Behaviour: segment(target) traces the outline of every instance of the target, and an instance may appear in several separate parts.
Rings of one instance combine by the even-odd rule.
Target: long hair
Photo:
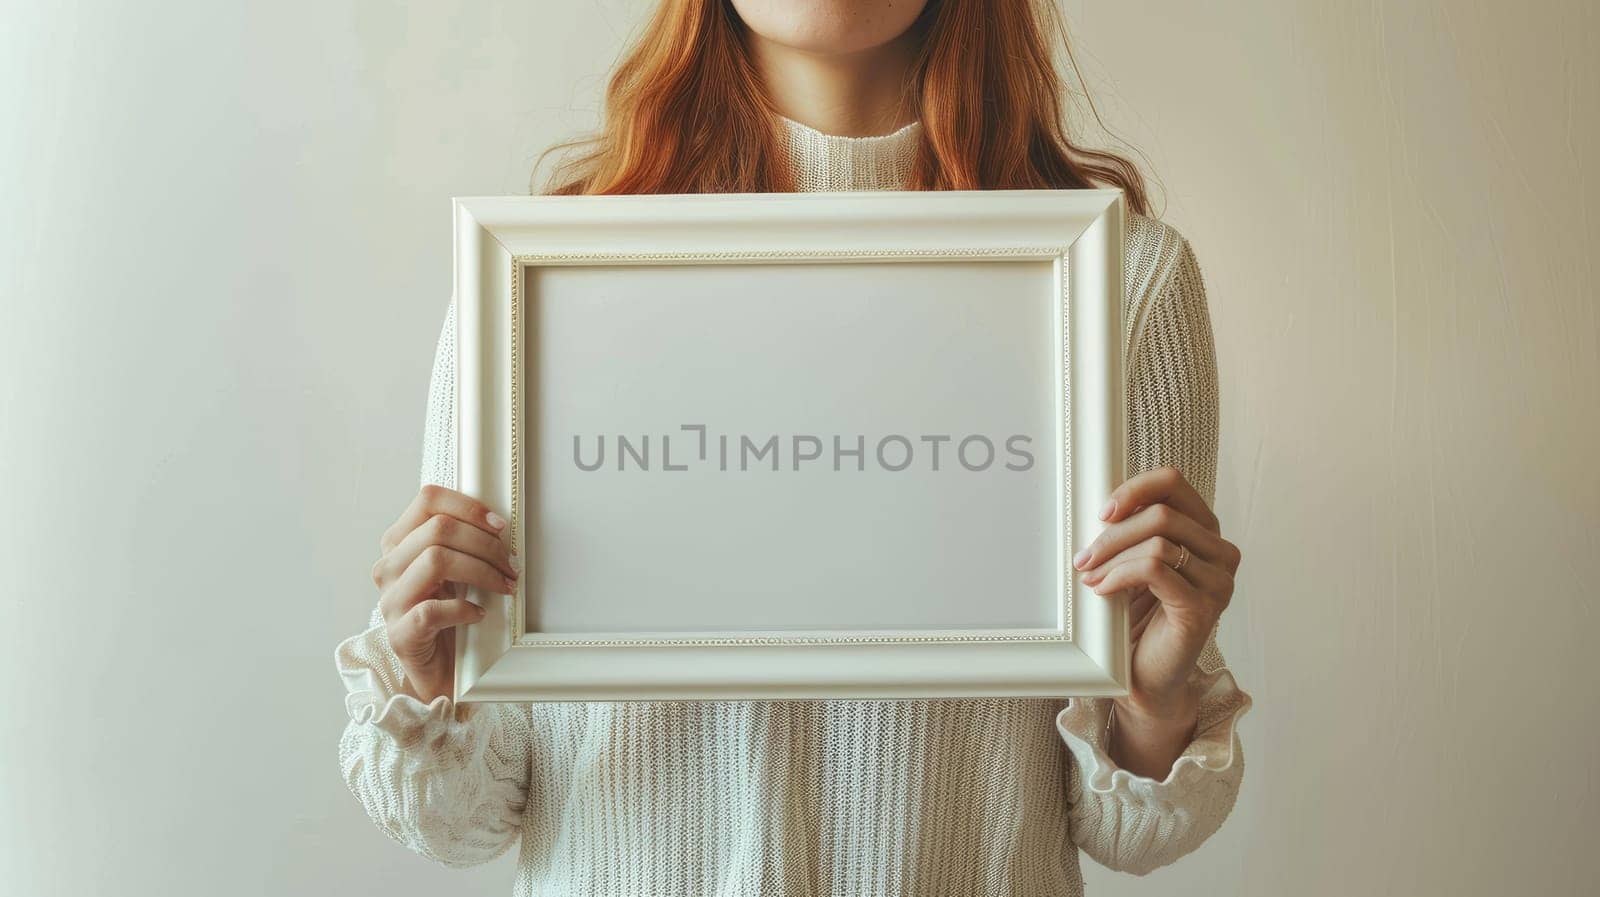
[[[1072,59],[1065,25],[1054,0],[930,0],[910,28],[918,36],[918,49],[901,102],[924,124],[907,189],[949,190],[1117,187],[1133,212],[1150,215],[1143,177],[1133,163],[1114,153],[1077,146],[1070,137],[1063,111],[1064,89],[1053,51],[1057,40]],[[543,151],[587,147],[555,168],[546,192],[557,195],[746,192],[789,192],[794,190],[776,110],[746,49],[746,27],[727,0],[661,0],[648,24],[625,53],[607,84],[602,126],[590,137],[557,144]]]

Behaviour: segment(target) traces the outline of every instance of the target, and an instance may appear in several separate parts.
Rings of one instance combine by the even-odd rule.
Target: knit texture
[[[452,868],[484,863],[520,843],[514,894],[572,897],[751,897],[904,895],[1038,897],[1083,894],[1078,851],[1111,868],[1142,874],[1192,852],[1221,824],[1235,801],[1244,766],[1236,722],[1252,703],[1225,667],[1213,634],[1190,680],[1202,696],[1197,734],[1163,781],[1119,770],[1104,750],[1110,699],[978,699],[473,703],[456,709],[447,695],[423,704],[406,682],[375,606],[366,629],[340,643],[335,652],[349,718],[339,742],[339,767],[351,791],[382,831],[418,854]],[[1194,252],[1175,228],[1146,216],[1127,216],[1124,313],[1128,368],[1129,475],[1168,463],[1178,467],[1211,505],[1214,499],[1219,412],[1216,366],[1205,290]],[[918,122],[878,137],[837,138],[784,118],[791,162],[807,190],[896,189],[920,140]],[[435,348],[419,482],[454,487],[454,297]]]
[[[881,136],[853,137],[830,135],[780,115],[779,120],[786,138],[787,158],[798,192],[825,192],[867,190],[902,190],[909,176],[922,129],[921,121],[912,121],[890,134]]]

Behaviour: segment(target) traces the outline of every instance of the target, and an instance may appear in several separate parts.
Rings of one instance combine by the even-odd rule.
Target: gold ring
[[[1189,558],[1190,554],[1186,545],[1180,545],[1179,559],[1172,567],[1175,571],[1180,570]]]

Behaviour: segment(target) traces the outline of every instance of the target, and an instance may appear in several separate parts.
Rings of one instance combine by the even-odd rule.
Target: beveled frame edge
[[[521,539],[524,447],[520,438],[520,365],[522,281],[529,264],[747,263],[765,261],[886,261],[976,258],[1055,260],[1057,339],[1057,432],[1059,626],[1051,629],[1004,630],[975,635],[965,630],[775,632],[736,637],[682,633],[652,639],[633,632],[539,639],[524,633],[525,596],[468,592],[490,611],[484,621],[458,629],[455,692],[458,701],[523,700],[733,699],[1125,694],[1129,674],[1125,602],[1101,600],[1079,584],[1069,557],[1103,525],[1094,514],[1125,473],[1125,422],[1121,316],[1124,197],[1119,189],[790,194],[706,194],[640,197],[454,197],[459,489],[510,510],[510,539]],[[777,196],[784,214],[759,221],[767,204]],[[649,670],[674,669],[676,676],[637,676],[636,663]],[[874,669],[870,684],[845,672]],[[508,317],[511,332],[490,338]]]

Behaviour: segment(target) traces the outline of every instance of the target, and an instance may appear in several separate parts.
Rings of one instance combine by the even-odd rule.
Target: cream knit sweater
[[[340,771],[352,792],[382,831],[414,851],[448,867],[484,863],[520,845],[514,894],[572,897],[733,897],[915,895],[950,897],[1082,894],[1078,850],[1109,867],[1142,874],[1193,851],[1221,824],[1234,803],[1244,765],[1235,722],[1250,706],[1211,640],[1192,678],[1203,697],[1196,737],[1163,781],[1118,769],[1104,750],[1109,699],[988,699],[563,702],[453,705],[448,695],[424,705],[407,686],[375,607],[366,630],[340,643],[335,652],[349,718],[339,744]],[[1146,216],[1127,216],[1125,346],[1129,354],[1129,475],[1170,462],[1213,502],[1219,407],[1213,343],[1201,274],[1191,248],[1176,229]],[[784,118],[792,161],[805,191],[900,188],[919,137],[920,122],[880,137],[838,138]],[[420,481],[455,487],[452,307],[436,345]]]

